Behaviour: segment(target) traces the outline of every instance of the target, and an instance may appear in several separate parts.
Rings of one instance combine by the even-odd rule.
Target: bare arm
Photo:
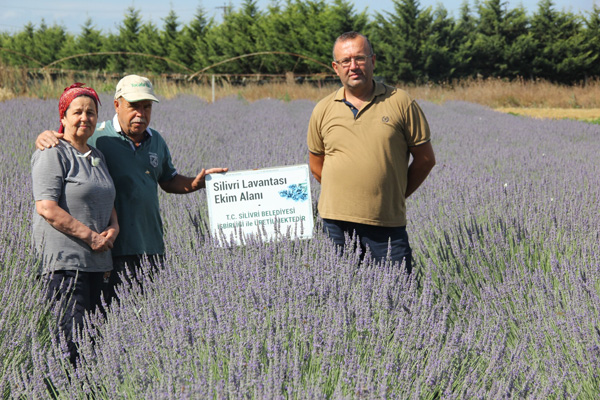
[[[229,168],[212,168],[208,170],[204,169],[195,177],[188,177],[178,174],[168,181],[162,182],[158,183],[165,192],[180,194],[190,193],[206,187],[205,177],[209,174],[216,173],[227,172]]]
[[[309,165],[311,172],[316,180],[320,183],[321,183],[321,177],[324,160],[325,156],[323,155],[316,155],[310,152],[309,153]]]
[[[408,178],[405,196],[407,198],[416,191],[419,186],[423,183],[434,166],[436,162],[434,152],[430,141],[428,142],[417,146],[409,147],[409,150],[413,158],[413,160],[408,169]]]
[[[35,142],[36,149],[42,150],[58,145],[59,141],[58,139],[63,138],[64,135],[55,131],[46,130],[38,135]]]
[[[107,238],[94,231],[76,219],[59,206],[56,201],[48,200],[39,200],[35,202],[36,206],[36,210],[48,223],[61,232],[80,239],[90,246],[92,250],[101,252],[109,249],[112,245],[109,246]]]

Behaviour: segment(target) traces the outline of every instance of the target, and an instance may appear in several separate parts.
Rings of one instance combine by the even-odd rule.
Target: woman
[[[120,229],[114,207],[115,189],[102,153],[86,143],[95,131],[98,114],[99,99],[96,92],[79,82],[65,89],[59,101],[60,132],[65,134],[58,146],[41,151],[37,150],[32,157],[32,176],[34,197],[37,214],[34,214],[33,235],[34,244],[41,262],[42,276],[49,282],[48,299],[52,301],[65,302],[58,328],[65,336],[69,350],[71,363],[75,364],[77,353],[72,337],[72,326],[82,327],[84,314],[100,305],[101,293],[106,289],[112,266],[111,249]]]

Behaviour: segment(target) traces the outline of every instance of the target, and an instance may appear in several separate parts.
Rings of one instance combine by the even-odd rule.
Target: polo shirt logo
[[[155,168],[158,167],[158,155],[155,153],[149,152],[149,159],[151,166]]]
[[[389,121],[389,117],[387,116],[383,116],[382,118],[382,122],[384,123],[388,123]]]

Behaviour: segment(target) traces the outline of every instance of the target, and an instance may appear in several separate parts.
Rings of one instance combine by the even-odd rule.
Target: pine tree
[[[472,53],[471,65],[475,73],[484,77],[490,77],[502,76],[504,72],[508,69],[504,51],[506,44],[506,38],[503,31],[503,24],[506,17],[506,11],[503,3],[499,0],[487,0],[479,5],[478,9],[479,19],[471,47]]]
[[[333,40],[335,39],[344,32],[355,31],[366,34],[365,29],[367,27],[368,17],[366,10],[362,12],[358,13],[354,10],[354,6],[348,0],[334,0],[333,3],[325,8],[324,15],[326,23],[324,27],[328,33],[329,41],[329,47],[333,47]]]
[[[40,27],[34,34],[35,53],[35,58],[40,61],[43,65],[47,65],[58,59],[61,52],[62,47],[66,41],[68,35],[63,27],[56,25],[49,27],[42,21]]]
[[[61,26],[55,25],[48,27],[42,18],[39,29],[35,29],[33,24],[29,23],[25,26],[23,31],[19,32],[11,38],[5,39],[5,45],[7,49],[12,50],[4,57],[12,64],[18,66],[36,67],[45,66],[51,63],[59,58],[63,47],[71,38]]]
[[[79,35],[73,36],[59,26],[48,26],[42,18],[39,28],[29,23],[17,34],[0,33],[0,46],[6,49],[0,55],[2,64],[36,68],[66,58],[55,65],[59,68],[110,71],[122,74],[152,72],[160,73],[197,71],[225,60],[257,52],[277,53],[244,58],[218,66],[208,72],[244,74],[249,73],[280,73],[291,71],[297,74],[330,72],[331,50],[336,37],[347,31],[358,31],[367,35],[372,42],[377,59],[376,75],[392,83],[408,82],[445,81],[475,76],[511,78],[522,77],[531,79],[542,78],[558,82],[573,83],[600,76],[600,6],[596,5],[586,16],[555,11],[553,0],[540,0],[537,12],[529,18],[522,7],[508,10],[503,0],[475,0],[475,14],[469,7],[468,0],[464,0],[458,19],[454,21],[443,6],[421,9],[419,0],[394,0],[394,10],[375,14],[373,19],[368,18],[366,12],[356,12],[350,0],[272,0],[265,13],[259,9],[256,0],[245,0],[238,10],[227,8],[222,24],[208,19],[200,6],[193,20],[187,25],[182,25],[172,9],[163,19],[164,25],[159,29],[152,23],[142,24],[140,11],[128,7],[117,33],[104,35],[95,28],[91,19],[86,20]],[[73,55],[101,52],[146,53],[157,57],[123,55],[68,58]]]
[[[44,66],[40,62],[36,60],[34,37],[35,35],[35,26],[31,23],[27,23],[24,28],[23,31],[19,32],[6,40],[4,46],[11,51],[5,53],[6,58],[10,64],[15,66],[36,67]]]
[[[322,1],[288,1],[283,9],[277,4],[271,6],[267,17],[263,19],[263,29],[264,35],[261,41],[262,47],[268,51],[279,51],[297,54],[312,58],[327,65],[331,64],[331,44],[335,38],[331,39],[323,28],[327,23],[326,13],[327,5]],[[324,67],[310,61],[290,55],[277,54],[272,56],[265,56],[264,59],[269,71],[277,73],[284,71],[291,71],[297,73],[323,72]]]
[[[104,45],[104,39],[99,30],[95,29],[91,18],[88,18],[84,23],[80,34],[66,41],[61,52],[61,57],[65,57],[93,53],[97,53],[103,51]],[[101,70],[105,68],[108,57],[103,55],[89,55],[66,60],[65,62],[60,64],[63,67],[71,69],[91,71],[96,70]]]
[[[600,5],[594,4],[585,21],[586,28],[584,32],[585,36],[585,50],[590,54],[589,58],[590,64],[584,71],[584,75],[586,80],[590,77],[600,77]]]
[[[432,19],[431,7],[421,11],[419,0],[393,0],[394,6],[394,13],[386,12],[386,16],[376,12],[372,43],[378,58],[377,70],[393,83],[422,81],[426,79],[424,68],[424,58],[422,52],[422,46],[431,27]]]
[[[473,44],[475,40],[476,30],[476,22],[472,14],[467,0],[465,0],[461,6],[458,20],[454,26],[452,35],[456,40],[453,53],[453,60],[452,65],[454,76],[458,79],[462,79],[467,78],[473,75],[472,69],[473,59]]]
[[[458,41],[454,34],[455,30],[455,23],[448,15],[447,10],[442,6],[438,6],[434,11],[430,25],[424,36],[424,40],[421,46],[422,61],[423,69],[422,80],[438,82],[451,80],[454,76],[455,70],[453,56],[458,47]]]
[[[538,6],[538,10],[532,20],[531,31],[536,43],[536,55],[532,62],[533,76],[560,82],[572,82],[585,79],[586,71],[590,69],[594,59],[592,54],[586,50],[586,37],[583,31],[581,18],[571,13],[555,11],[553,0],[541,0]]]
[[[506,65],[506,69],[503,74],[503,77],[514,78],[527,76],[529,72],[529,67],[535,55],[535,46],[534,41],[529,32],[529,27],[530,21],[526,14],[525,9],[521,7],[507,11],[502,26],[502,34],[505,40],[504,58]]]
[[[163,29],[160,35],[160,42],[162,49],[162,55],[169,59],[179,63],[186,62],[188,58],[182,46],[181,33],[179,30],[180,22],[179,24],[177,14],[171,9],[169,13],[163,20],[164,22]],[[176,64],[170,63],[166,67],[168,72],[185,72]]]
[[[129,52],[140,52],[139,35],[142,27],[142,23],[139,10],[129,7],[122,23],[119,29],[118,35],[110,34],[106,44],[107,48],[106,51]],[[141,57],[137,57],[132,55],[118,54],[120,55],[111,56],[107,64],[107,68],[111,71],[126,73],[131,73],[135,71],[144,71],[145,67],[144,63],[146,60]]]
[[[158,28],[151,22],[146,22],[140,29],[137,52],[138,52],[159,57],[166,57],[162,43],[163,45],[161,34]],[[141,73],[144,71],[151,71],[158,74],[171,72],[176,66],[160,58],[148,57],[134,57],[140,61],[132,69]]]
[[[189,25],[184,26],[179,37],[180,48],[182,49],[182,54],[179,60],[189,68],[196,72],[208,65],[207,56],[208,58],[208,47],[206,41],[206,35],[213,27],[214,20],[206,18],[206,14],[203,8],[199,6],[196,11],[194,18]]]
[[[259,38],[262,34],[260,28],[263,15],[258,8],[255,0],[244,0],[242,4],[241,9],[233,12],[226,13],[222,24],[211,30],[207,36],[207,40],[209,43],[209,62],[216,63],[228,59],[264,50],[257,46]],[[220,65],[217,70],[220,72],[241,74],[251,72],[258,73],[263,72],[263,60],[258,57],[248,57],[239,59]]]

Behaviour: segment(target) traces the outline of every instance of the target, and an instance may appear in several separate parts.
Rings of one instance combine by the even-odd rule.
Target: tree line
[[[194,73],[228,59],[259,52],[260,56],[239,58],[212,68],[209,72],[236,74],[280,74],[289,70],[297,74],[332,73],[321,64],[331,65],[333,40],[341,33],[353,30],[367,34],[376,52],[376,74],[389,82],[443,82],[475,77],[542,79],[562,83],[576,83],[600,76],[600,6],[594,5],[592,10],[583,14],[557,10],[552,0],[540,0],[534,12],[528,15],[523,7],[509,9],[502,0],[465,1],[455,18],[441,5],[423,8],[418,0],[393,0],[393,9],[368,15],[366,10],[357,12],[350,1],[292,0],[271,3],[265,11],[258,8],[256,0],[244,0],[239,9],[227,8],[220,23],[208,17],[201,5],[188,25],[180,23],[178,15],[172,10],[163,18],[162,28],[143,20],[139,10],[129,6],[116,33],[105,33],[95,28],[91,18],[86,21],[78,35],[69,34],[63,25],[47,26],[44,21],[37,27],[30,23],[16,34],[0,33],[0,62],[6,66],[37,68],[61,60],[52,67],[65,69],[108,72]],[[93,56],[67,58],[76,54],[101,53]],[[125,53],[145,53],[154,57],[144,57]]]

